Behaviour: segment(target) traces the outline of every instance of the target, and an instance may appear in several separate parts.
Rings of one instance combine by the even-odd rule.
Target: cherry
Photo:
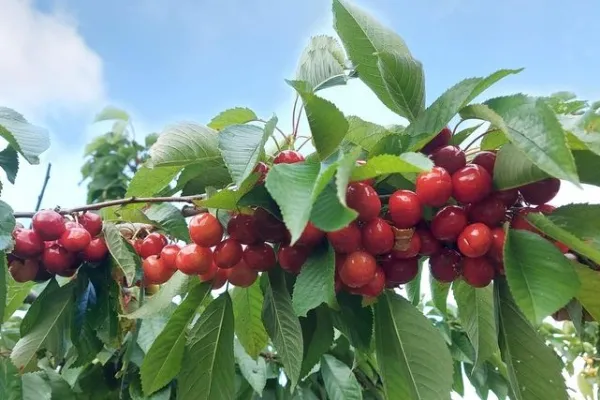
[[[75,261],[75,257],[73,253],[68,252],[66,249],[59,245],[52,245],[52,246],[45,248],[42,254],[42,263],[47,271],[55,274],[71,269]]]
[[[440,148],[433,152],[430,157],[436,166],[444,168],[450,174],[452,174],[459,169],[466,165],[466,159],[465,152],[456,146],[449,145]]]
[[[451,139],[452,135],[452,131],[448,127],[444,127],[436,136],[421,149],[421,152],[425,154],[431,154],[436,150],[444,146],[448,145]]]
[[[416,184],[416,193],[421,203],[421,204],[436,207],[441,207],[448,201],[452,193],[452,179],[449,173],[444,169],[440,167],[433,167],[432,171],[420,173],[417,177]]]
[[[389,200],[389,212],[391,219],[396,227],[401,228],[410,228],[416,225],[420,220],[422,216],[422,206],[418,196],[415,192],[408,190],[398,190],[392,194]]]
[[[348,255],[339,272],[340,278],[345,285],[351,288],[357,288],[365,285],[373,279],[377,268],[377,264],[375,258],[369,253],[362,251],[357,251]]]
[[[431,228],[431,232],[436,239],[443,241],[454,241],[466,226],[468,221],[466,211],[461,207],[453,205],[449,205],[439,210],[432,220],[430,228]]]
[[[358,288],[357,292],[362,295],[368,297],[374,298],[379,296],[385,289],[386,279],[385,273],[381,267],[377,267],[374,276],[369,283],[365,285]]]
[[[146,284],[155,284],[159,285],[165,283],[170,279],[174,272],[173,270],[169,268],[164,264],[163,260],[156,255],[152,255],[143,260],[142,267],[144,275],[144,280]]]
[[[430,256],[440,251],[442,247],[440,242],[436,239],[428,228],[424,227],[420,227],[416,229],[415,234],[419,236],[420,246],[419,254],[425,256]]]
[[[480,222],[490,226],[494,226],[499,224],[505,219],[506,207],[502,201],[497,197],[490,195],[481,201],[470,206],[468,210],[468,217],[471,222]]]
[[[62,271],[57,272],[56,275],[58,275],[64,277],[73,277],[75,274],[77,270],[74,268],[69,268],[69,269]]]
[[[462,203],[472,203],[480,201],[490,194],[492,190],[492,177],[481,165],[473,164],[467,164],[466,166],[455,172],[452,176],[452,196],[458,201]]]
[[[476,155],[472,161],[472,164],[476,164],[481,166],[493,177],[493,173],[496,159],[496,153],[489,151],[481,151]]]
[[[15,260],[10,263],[9,268],[9,272],[14,280],[19,283],[22,283],[35,280],[36,277],[40,268],[39,261],[35,259],[27,259],[23,261],[19,260]]]
[[[248,267],[257,271],[264,272],[269,270],[276,266],[276,258],[275,253],[272,247],[265,243],[252,245],[247,246],[243,253],[243,259]]]
[[[361,231],[356,222],[354,222],[349,225],[337,231],[329,232],[327,233],[327,237],[334,250],[338,253],[350,253],[360,249],[362,241]]]
[[[187,275],[193,275],[206,273],[211,267],[213,260],[213,256],[212,251],[208,248],[201,247],[196,244],[188,244],[181,249],[177,255],[176,260],[176,268]]]
[[[199,278],[201,282],[211,281],[216,276],[217,272],[219,269],[214,261],[211,264],[210,268],[206,272],[202,274],[198,274]]]
[[[527,214],[537,211],[532,208],[522,208],[514,215],[511,224],[511,228],[518,230],[526,230],[538,234],[540,233],[538,229],[533,226],[526,218]]]
[[[22,229],[17,232],[14,235],[15,242],[14,247],[14,252],[17,256],[25,258],[29,258],[37,256],[43,252],[44,248],[44,243],[40,237],[35,231],[28,229]]]
[[[361,182],[355,182],[349,184],[347,188],[346,199],[348,206],[358,212],[358,218],[363,221],[369,221],[377,217],[381,210],[381,201],[377,193],[373,187]]]
[[[395,242],[395,235],[390,225],[382,218],[375,218],[365,225],[362,230],[362,243],[364,250],[372,254],[377,255],[384,254],[390,252],[394,246]]]
[[[534,211],[540,212],[545,215],[549,215],[553,213],[556,208],[556,207],[553,206],[548,204],[542,204],[535,207]]]
[[[231,269],[229,275],[228,279],[231,284],[235,286],[245,288],[251,286],[256,280],[258,276],[258,271],[251,268],[247,265],[243,259]]]
[[[99,235],[102,231],[103,224],[102,217],[96,213],[88,212],[84,212],[79,218],[79,223],[89,232],[92,237]]]
[[[242,246],[239,242],[231,238],[229,238],[224,240],[215,247],[213,256],[216,266],[220,268],[226,269],[234,267],[241,259],[243,254],[243,250]]]
[[[254,230],[258,235],[261,241],[275,243],[282,242],[286,239],[287,231],[285,224],[263,208],[257,208],[253,215],[253,226]]]
[[[253,168],[253,173],[258,173],[259,177],[258,176],[257,184],[261,184],[264,183],[267,174],[269,170],[269,167],[263,162],[258,162],[254,169]]]
[[[448,283],[453,282],[460,274],[460,269],[462,258],[460,254],[454,250],[448,249],[444,249],[430,258],[430,273],[437,281]]]
[[[176,261],[177,255],[181,249],[180,245],[174,244],[168,244],[162,249],[159,257],[162,261],[165,267],[170,270],[175,271],[177,270]]]
[[[46,241],[57,240],[59,239],[65,230],[65,222],[63,217],[57,212],[53,210],[40,210],[32,217],[32,229],[39,235],[41,239]]]
[[[36,282],[43,282],[48,280],[52,278],[53,274],[48,271],[41,265],[40,265],[37,273],[34,280]]]
[[[398,250],[394,249],[392,252],[392,257],[399,259],[407,259],[415,257],[418,255],[421,248],[421,239],[418,233],[414,232],[412,236],[409,243],[408,248],[404,250]]]
[[[457,245],[461,253],[466,256],[472,258],[480,257],[486,254],[490,249],[493,239],[491,231],[489,227],[482,223],[473,223],[475,224],[468,225],[460,234],[457,240]]]
[[[305,160],[304,156],[298,152],[293,150],[285,150],[277,154],[273,161],[274,164],[291,164],[301,162]]]
[[[355,180],[351,180],[351,182],[361,182],[365,184],[370,186],[374,186],[376,181],[375,180],[374,178],[368,178],[370,179],[358,180],[360,181]],[[356,166],[361,166],[366,164],[366,161],[364,160],[357,160],[356,162]]]
[[[191,218],[189,225],[189,232],[191,240],[196,244],[202,247],[211,247],[217,245],[221,240],[223,236],[223,227],[216,217],[209,213],[201,213]]]
[[[108,253],[108,249],[104,239],[100,237],[97,237],[92,239],[87,247],[82,251],[81,256],[84,261],[93,262],[100,262],[106,257]]]
[[[58,241],[60,245],[64,247],[67,251],[74,252],[78,252],[82,251],[91,243],[92,237],[88,230],[86,230],[82,225],[76,225],[78,226],[70,227],[65,230]]]
[[[213,290],[216,290],[222,288],[228,280],[230,275],[231,269],[217,269],[212,280],[212,286]]]
[[[477,258],[467,258],[463,259],[462,270],[463,279],[471,286],[477,288],[482,288],[488,286],[492,281],[494,277],[495,271],[494,267],[488,259],[484,257],[479,257]]]
[[[419,271],[418,257],[415,257],[407,259],[399,259],[395,258],[391,256],[385,258],[382,264],[387,281],[393,285],[390,286],[396,286],[410,282],[416,277]]]
[[[543,180],[528,184],[520,187],[519,190],[525,201],[530,204],[537,205],[545,204],[554,198],[557,194],[561,185],[561,180],[554,178],[548,178]]]
[[[143,240],[138,238],[139,239],[131,239],[129,242],[132,246],[137,254],[140,255],[141,255],[142,250],[142,246]]]
[[[239,214],[239,213],[232,216],[227,225],[227,231],[231,238],[242,244],[254,244],[260,242],[259,236],[255,228],[253,216],[246,214]]]
[[[297,274],[300,272],[301,268],[306,261],[309,255],[310,249],[304,246],[300,245],[295,245],[293,246],[282,246],[279,248],[277,256],[279,264],[281,268],[290,273]]]
[[[142,258],[146,258],[152,255],[159,255],[163,248],[168,242],[165,236],[157,232],[153,232],[144,238],[141,244],[139,254]]]
[[[22,230],[25,229],[22,223],[16,222],[15,224],[15,228],[13,229],[12,234],[13,240],[17,234]]]
[[[304,245],[309,247],[314,246],[321,242],[325,236],[325,233],[319,229],[312,223],[308,222],[301,235],[297,242],[299,244]]]
[[[501,227],[497,227],[491,230],[492,240],[488,256],[499,262],[503,262],[503,255],[505,239],[505,230]]]
[[[508,190],[496,191],[492,192],[491,196],[496,198],[503,202],[504,205],[508,208],[514,206],[518,199],[519,193],[517,189],[506,189]]]

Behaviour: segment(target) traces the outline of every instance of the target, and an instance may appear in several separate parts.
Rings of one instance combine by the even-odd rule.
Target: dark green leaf
[[[429,281],[433,305],[443,314],[447,314],[447,306],[448,296],[450,289],[450,284],[438,281],[430,274],[429,277]]]
[[[337,76],[345,76],[345,65],[346,57],[343,49],[336,38],[325,35],[320,35],[311,37],[310,42],[303,51],[300,57],[296,75],[297,80],[308,82],[310,88],[316,91],[317,87],[322,88],[322,84]]]
[[[268,343],[268,336],[263,325],[261,317],[261,310],[264,300],[258,279],[254,284],[247,288],[235,287],[231,292],[235,322],[235,332],[238,339],[248,355],[249,355],[255,360]]]
[[[600,168],[600,156],[597,155],[589,151],[572,151],[579,175],[580,180],[582,183],[600,186],[600,176],[597,172]]]
[[[342,204],[339,197],[339,193],[331,183],[321,193],[313,206],[310,217],[310,221],[318,228],[326,232],[336,231],[349,225],[358,216],[357,212]]]
[[[417,153],[405,153],[399,156],[388,154],[380,155],[369,159],[366,164],[358,167],[352,172],[352,180],[361,180],[394,173],[417,173],[429,170],[433,167],[433,162],[424,155]]]
[[[212,194],[207,199],[195,202],[197,205],[212,208],[224,210],[232,210],[237,209],[239,200],[251,190],[258,179],[257,174],[253,174],[237,189],[224,189]]]
[[[419,271],[417,275],[413,280],[409,282],[404,286],[407,293],[407,297],[410,302],[415,306],[419,304],[421,300],[421,279],[424,260],[420,258],[419,263]]]
[[[13,314],[23,303],[23,302],[36,282],[17,283],[7,271],[6,275],[6,299],[2,322],[7,321]]]
[[[323,356],[321,363],[321,373],[323,377],[325,388],[329,399],[334,400],[362,400],[362,389],[355,377],[353,371],[345,364],[331,355],[327,354]]]
[[[452,390],[455,392],[464,397],[464,387],[462,367],[462,363],[455,360],[454,365],[453,383]]]
[[[172,182],[182,168],[178,166],[162,167],[150,168],[142,165],[135,174],[130,182],[126,193],[126,197],[150,197],[155,195],[160,192]]]
[[[46,151],[50,145],[49,134],[47,130],[33,125],[27,122],[23,116],[10,108],[0,107],[0,135],[31,164],[39,164],[39,155]]]
[[[514,188],[544,179],[549,176],[540,169],[523,154],[515,145],[508,143],[501,147],[497,154],[494,170],[493,178],[495,187],[500,190],[504,190]]]
[[[332,247],[326,246],[312,251],[310,256],[303,266],[299,276],[295,282],[293,294],[293,304],[294,310],[298,316],[306,316],[308,312],[323,303],[327,303],[331,306],[335,305],[336,301],[334,278],[335,272],[335,253]]]
[[[245,352],[244,348],[236,339],[234,342],[234,354],[241,373],[246,380],[258,395],[262,395],[262,393],[266,384],[267,366],[264,358],[259,357],[255,360]]]
[[[355,145],[359,146],[368,151],[371,151],[376,144],[382,139],[387,136],[393,134],[393,132],[380,125],[360,119],[362,118],[354,116],[348,116],[347,119],[349,126],[348,132],[344,140]]]
[[[581,287],[576,296],[577,299],[586,310],[593,316],[596,321],[600,320],[600,296],[598,296],[598,287],[600,287],[600,273],[589,268],[589,267],[576,263],[575,265],[575,269],[579,277],[581,283]]]
[[[154,316],[172,304],[172,301],[175,296],[185,293],[191,278],[190,276],[186,275],[179,271],[177,271],[168,282],[162,285],[159,291],[147,300],[142,306],[132,313],[123,315],[123,317],[130,319],[142,319]]]
[[[13,214],[13,209],[6,203],[0,200],[0,251],[11,250],[13,245],[12,234],[16,224],[16,221]]]
[[[44,380],[42,373],[34,372],[36,373],[27,373],[22,376],[22,400],[52,400],[52,389],[49,383]]]
[[[338,168],[336,173],[335,182],[339,201],[343,206],[347,206],[346,199],[346,195],[347,189],[352,173],[356,166],[356,162],[361,152],[357,149],[350,152],[338,161]]]
[[[338,296],[338,302],[340,307],[339,311],[331,311],[334,325],[341,333],[345,335],[353,346],[362,351],[368,351],[371,346],[371,341],[373,329],[373,313],[371,307],[363,307],[361,301],[361,297],[348,294],[342,291]]]
[[[225,165],[207,165],[203,162],[198,164],[191,164],[184,168],[178,178],[175,190],[182,190],[182,196],[195,195],[205,193],[207,187],[223,188],[233,181]]]
[[[301,318],[300,320],[304,345],[303,357],[300,378],[304,378],[310,373],[313,368],[319,361],[324,353],[328,351],[333,343],[334,335],[333,325],[329,309],[325,305],[309,312],[306,318]]]
[[[0,357],[0,398],[7,400],[22,400],[22,381],[18,371],[8,358]]]
[[[238,124],[244,124],[259,119],[255,112],[248,108],[236,107],[237,108],[228,109],[222,112],[216,116],[209,122],[208,127],[219,131],[231,125]]]
[[[15,181],[19,166],[19,163],[17,151],[12,146],[8,145],[4,150],[0,151],[0,166],[5,172],[9,181],[14,185]]]
[[[181,240],[187,243],[190,243],[189,230],[186,221],[181,212],[181,210],[172,204],[168,203],[162,203],[160,204],[154,204],[145,211],[146,216],[151,220],[157,223],[169,235],[176,239]]]
[[[113,223],[104,223],[103,228],[104,236],[107,246],[112,257],[117,266],[121,269],[127,281],[128,285],[132,285],[136,272],[141,266],[141,262],[140,258],[134,250],[125,240],[120,234],[119,230]]]

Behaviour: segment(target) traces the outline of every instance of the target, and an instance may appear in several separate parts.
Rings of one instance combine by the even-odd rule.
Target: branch
[[[50,177],[51,167],[52,163],[49,163],[47,168],[45,177],[43,185],[39,195],[38,198],[35,210],[37,211],[40,209],[41,205]]]

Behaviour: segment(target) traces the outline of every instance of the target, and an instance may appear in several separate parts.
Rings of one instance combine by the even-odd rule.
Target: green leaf
[[[339,201],[343,206],[347,206],[346,199],[347,188],[350,181],[351,175],[356,166],[356,162],[360,155],[360,150],[356,149],[348,153],[343,158],[338,161],[338,168],[336,173],[335,182]]]
[[[402,297],[388,290],[375,305],[375,339],[377,355],[377,360],[380,370],[386,397],[392,399],[425,399],[430,400],[447,399],[452,387],[453,379],[453,363],[447,347],[437,330],[423,314]]]
[[[311,210],[310,221],[318,228],[326,232],[336,231],[347,226],[357,218],[358,214],[355,210],[349,208],[340,202],[339,194],[332,183],[329,183],[318,197]]]
[[[496,161],[494,165],[494,171],[493,178],[495,187],[500,190],[504,190],[519,187],[523,185],[541,180],[550,177],[540,169],[523,154],[515,145],[509,143],[502,146],[497,153]]]
[[[255,360],[245,352],[244,348],[237,339],[234,342],[234,351],[235,359],[242,375],[251,386],[256,393],[261,396],[266,384],[267,366],[264,358],[259,357]]]
[[[126,111],[113,106],[107,106],[97,114],[94,119],[94,122],[97,122],[111,120],[117,120],[124,121],[128,122],[130,120],[130,116]]]
[[[259,119],[255,112],[248,108],[236,107],[237,108],[228,109],[222,112],[216,116],[209,122],[208,127],[213,129],[219,131],[231,125],[240,124],[244,124]]]
[[[103,228],[104,236],[107,246],[112,257],[117,266],[121,269],[127,281],[128,285],[132,285],[136,272],[141,266],[141,262],[140,258],[130,245],[125,240],[120,234],[119,230],[113,223],[104,223]]]
[[[316,309],[309,312],[306,317],[300,319],[304,347],[302,364],[300,378],[306,377],[321,358],[330,348],[334,340],[334,333],[333,324],[329,310],[326,306],[321,306]]]
[[[371,151],[379,141],[385,137],[393,134],[393,132],[382,126],[368,121],[362,120],[361,118],[354,116],[348,116],[347,119],[349,126],[345,141],[361,147],[367,151]]]
[[[450,145],[453,145],[458,146],[461,144],[468,138],[478,129],[484,124],[482,123],[481,123],[474,126],[463,129],[453,135],[450,141]]]
[[[0,201],[0,251],[12,249],[13,245],[12,233],[16,225],[16,221],[13,214],[13,210],[8,204],[1,200]]]
[[[296,315],[301,316],[306,316],[309,311],[316,308],[322,303],[326,303],[333,307],[336,303],[335,285],[334,281],[335,275],[335,252],[331,246],[323,246],[312,251],[295,282],[293,294],[293,305]]]
[[[303,340],[301,327],[298,318],[294,313],[292,302],[287,288],[283,271],[279,269],[269,271],[268,280],[262,312],[262,318],[266,331],[271,339],[285,369],[286,375],[291,380],[291,390],[295,388],[299,380],[302,362]]]
[[[263,128],[252,125],[231,125],[224,129],[219,135],[219,150],[234,182],[239,185],[252,173],[264,149],[265,144],[272,134],[277,124],[277,117],[274,116]]]
[[[181,166],[164,167],[150,168],[142,165],[135,174],[130,182],[125,197],[150,197],[155,195],[160,192],[169,185],[181,170]],[[142,208],[143,204],[139,205],[134,205]]]
[[[12,146],[8,145],[4,150],[0,151],[0,166],[5,172],[9,181],[14,185],[16,177],[19,167],[19,163],[17,151]]]
[[[261,311],[264,299],[258,279],[254,284],[247,288],[235,287],[231,292],[235,322],[235,332],[238,339],[248,355],[249,355],[255,360],[268,343],[268,336],[262,323],[261,315]]]
[[[300,57],[296,75],[297,80],[308,82],[310,88],[314,90],[323,83],[337,76],[345,75],[345,65],[346,57],[343,49],[336,38],[326,35],[318,35],[311,38],[309,43],[304,49]]]
[[[52,400],[52,389],[49,383],[45,381],[41,373],[27,373],[22,376],[22,400]]]
[[[169,203],[162,203],[160,204],[154,204],[145,211],[145,215],[151,220],[157,223],[168,234],[176,239],[190,243],[191,241],[187,224],[185,219],[182,214],[180,209]]]
[[[579,184],[575,163],[572,155],[566,143],[565,133],[556,116],[543,99],[518,95],[490,99],[484,103],[502,118],[505,124],[505,129],[499,126],[513,143],[533,162],[541,169],[552,176]]]
[[[178,400],[217,400],[234,398],[235,388],[235,364],[233,347],[234,335],[234,319],[231,300],[228,293],[226,291],[208,305],[194,326],[187,345],[181,370],[178,379]]]
[[[22,400],[22,380],[15,366],[11,363],[9,359],[2,357],[0,360],[0,398],[7,400]]]
[[[596,186],[600,186],[600,176],[597,172],[600,168],[600,156],[595,154],[590,151],[572,151],[573,154],[581,182],[587,184],[595,185]]]
[[[419,304],[421,300],[421,280],[424,260],[421,258],[419,261],[419,270],[416,277],[411,281],[404,285],[407,294],[407,298],[415,307]]]
[[[493,288],[491,284],[484,288],[476,289],[461,280],[453,284],[453,292],[457,303],[459,316],[463,327],[471,342],[475,351],[475,366],[483,365],[495,352],[499,351],[495,316]]]
[[[327,354],[322,357],[321,366],[321,372],[328,398],[332,400],[362,400],[362,389],[352,371],[348,366],[341,361],[330,355]]]
[[[346,336],[351,344],[358,349],[365,352],[370,350],[373,330],[373,313],[371,307],[362,307],[361,296],[354,296],[344,292],[340,292],[337,299],[340,307],[339,311],[331,311],[331,315],[333,320],[334,325],[340,332]]]
[[[194,286],[187,296],[174,312],[162,332],[157,337],[144,358],[140,371],[142,387],[145,394],[149,395],[161,389],[177,376],[181,368],[185,347],[187,328],[195,315],[198,307],[210,293],[211,288],[210,283],[205,283]]]
[[[431,292],[432,300],[435,307],[443,314],[447,314],[447,306],[448,296],[450,289],[451,284],[446,283],[437,281],[430,273],[429,278],[429,284]]]
[[[312,139],[317,152],[321,160],[324,160],[334,153],[348,131],[349,126],[347,121],[342,112],[331,102],[315,95],[307,86],[305,81],[287,81],[298,93],[303,101],[306,114],[312,135]]]
[[[124,314],[123,317],[130,319],[142,319],[154,316],[172,304],[172,301],[175,296],[185,293],[191,278],[190,276],[186,275],[179,271],[177,271],[167,283],[163,284],[158,292],[151,297],[139,308],[133,312],[128,314]]]
[[[528,319],[534,324],[540,324],[543,319],[559,309],[566,304],[575,296],[580,286],[578,278],[571,263],[552,243],[536,234],[526,231],[509,229],[506,238],[504,253],[504,265],[509,286],[516,303]]]
[[[2,322],[5,322],[12,316],[14,312],[22,306],[23,302],[35,284],[35,282],[17,283],[7,271],[6,276],[6,306],[4,310]]]
[[[213,194],[205,200],[195,201],[196,205],[224,210],[234,210],[238,208],[238,203],[242,197],[248,193],[254,186],[258,179],[258,174],[254,174],[244,181],[244,183],[237,189],[223,189]]]
[[[353,171],[352,180],[361,180],[394,173],[417,173],[433,169],[433,162],[424,155],[417,153],[405,153],[399,156],[388,154],[379,155],[369,159],[366,164],[358,167]]]
[[[47,130],[28,123],[22,115],[12,109],[4,107],[0,107],[0,135],[31,164],[39,164],[39,155],[46,151],[50,145],[49,134]]]
[[[497,301],[499,308],[499,334],[502,357],[506,363],[510,383],[515,400],[556,399],[569,399],[561,372],[562,366],[558,356],[545,344],[544,339],[537,334],[534,328],[520,311],[515,303],[511,298],[509,291],[505,284],[499,284],[497,292]]]
[[[407,52],[394,50],[390,51],[383,50],[377,54],[378,58],[377,64],[382,78],[389,95],[396,107],[393,110],[397,112],[402,116],[406,117],[409,121],[413,121],[425,109],[425,81],[423,68],[421,62],[415,59]]]
[[[2,252],[0,252],[0,317],[2,317],[2,323],[4,319],[7,302],[8,292],[8,279],[9,275],[6,255]]]
[[[575,263],[575,269],[581,283],[581,287],[576,296],[577,299],[581,304],[592,316],[596,321],[600,320],[600,296],[598,296],[598,287],[600,287],[600,273],[591,269],[588,267],[578,263]]]

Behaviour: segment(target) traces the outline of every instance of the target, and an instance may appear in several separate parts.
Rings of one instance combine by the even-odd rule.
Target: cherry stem
[[[464,149],[465,152],[474,144],[480,139],[487,135],[487,134],[495,132],[499,130],[500,129],[491,129],[479,135],[472,140]]]
[[[302,148],[303,147],[311,140],[311,137],[308,137],[297,149],[296,147],[296,151],[300,151]]]
[[[35,209],[37,211],[39,211],[46,190],[50,177],[51,168],[52,164],[50,162],[47,167],[46,174],[44,180],[43,185],[39,194],[37,202]]]
[[[292,133],[295,134],[295,128],[296,112],[297,104],[299,100],[299,96],[297,93],[296,96],[293,106],[292,115]]]
[[[465,119],[461,119],[455,126],[453,130],[452,136],[453,134],[453,137],[456,133],[458,128],[462,123],[466,121]]]
[[[294,137],[295,139],[298,133],[300,121],[302,114],[304,110],[304,107],[302,106],[299,111],[296,120],[294,128]]]

